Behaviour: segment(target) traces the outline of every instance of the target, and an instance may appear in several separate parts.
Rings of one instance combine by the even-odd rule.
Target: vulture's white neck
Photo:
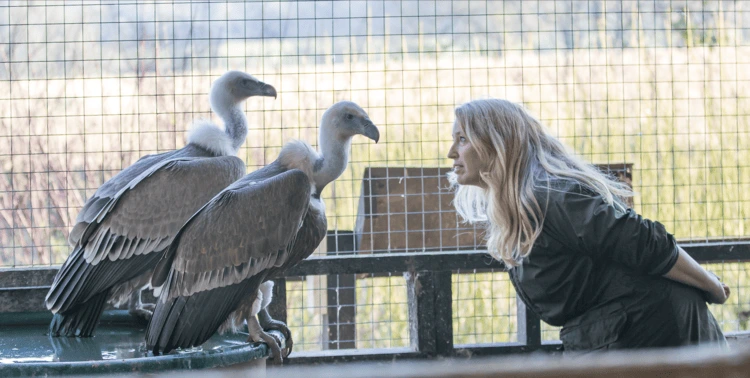
[[[208,121],[196,121],[188,136],[188,142],[202,147],[220,156],[236,155],[239,149],[244,142],[248,133],[247,122],[244,112],[240,106],[241,102],[232,97],[230,88],[225,85],[216,85],[212,90],[210,96],[211,108],[217,115],[223,119],[225,126],[224,132],[214,124]]]
[[[224,121],[225,127],[225,133],[229,136],[233,149],[238,150],[245,141],[248,133],[247,119],[241,107],[241,101],[237,101],[231,94],[231,89],[225,88],[215,88],[211,93],[210,99],[212,110]]]
[[[319,144],[320,150],[318,153],[308,144],[299,140],[293,140],[285,144],[280,153],[278,160],[286,169],[299,169],[306,173],[311,180],[318,195],[327,184],[335,180],[343,173],[347,166],[349,158],[349,150],[351,146],[351,137],[330,136],[324,130],[327,128],[322,128]]]
[[[319,139],[320,153],[320,158],[323,161],[316,164],[313,174],[313,179],[319,191],[323,189],[326,185],[335,180],[342,174],[348,165],[349,153],[351,146],[351,137],[345,137],[325,135],[325,129],[321,127],[321,134]]]

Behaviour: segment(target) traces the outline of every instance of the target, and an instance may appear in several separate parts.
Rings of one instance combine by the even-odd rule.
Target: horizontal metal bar
[[[713,242],[691,243],[678,243],[681,247],[697,261],[703,263],[730,261],[750,261],[750,241],[746,240],[738,240],[736,241]]]
[[[309,258],[286,272],[287,277],[312,275],[374,273],[414,271],[462,271],[480,269],[503,269],[504,265],[487,254],[486,250],[465,250],[446,252],[413,252],[333,256]],[[698,262],[704,263],[727,262],[750,262],[750,241],[743,240],[726,242],[679,243]],[[37,287],[49,285],[59,268],[58,266],[43,267],[0,269],[0,289],[12,287]]]
[[[380,349],[347,349],[331,350],[316,352],[295,352],[286,359],[284,363],[305,365],[314,364],[341,362],[368,361],[389,361],[397,359],[420,359],[434,357],[426,354],[418,352],[411,348],[384,348]]]
[[[454,355],[459,356],[467,355],[470,356],[487,356],[511,354],[525,353],[537,351],[542,351],[552,353],[560,353],[562,350],[562,343],[559,341],[547,341],[537,345],[527,345],[520,343],[499,343],[477,344],[467,344],[455,345]]]
[[[433,358],[434,355],[419,352],[409,348],[386,348],[384,349],[344,349],[332,351],[310,352],[295,352],[286,361],[291,364],[312,364],[363,361],[385,361],[414,359]],[[560,352],[562,344],[558,341],[550,341],[537,346],[529,346],[518,343],[501,343],[456,345],[452,353],[446,357],[454,357],[504,355],[540,351],[551,353]]]
[[[320,258],[309,258],[286,272],[286,276],[293,276],[393,272],[416,271],[432,271],[488,269],[503,269],[504,265],[490,257],[485,250],[469,250],[458,252],[421,252],[336,256]],[[750,242],[746,241],[739,242],[723,242],[693,243],[679,244],[694,258],[701,263],[728,261],[750,261]]]
[[[286,272],[287,276],[321,275],[332,274],[347,274],[393,272],[416,271],[435,271],[481,269],[495,268],[503,269],[504,265],[493,259],[485,251],[467,251],[458,253],[454,252],[389,253],[385,254],[339,256],[320,258],[309,258]]]

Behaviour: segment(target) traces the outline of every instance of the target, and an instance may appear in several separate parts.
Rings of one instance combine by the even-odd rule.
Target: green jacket
[[[573,181],[560,179],[550,182],[550,191],[543,187],[535,192],[545,214],[542,231],[535,243],[529,256],[517,267],[510,269],[510,277],[520,297],[529,308],[549,324],[563,327],[560,334],[565,350],[584,350],[685,345],[707,341],[726,343],[719,326],[706,306],[703,292],[662,277],[677,261],[678,251],[674,237],[667,232],[662,224],[645,219],[632,210],[607,204],[601,196]]]

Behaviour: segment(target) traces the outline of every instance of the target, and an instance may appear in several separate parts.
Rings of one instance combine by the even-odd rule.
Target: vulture
[[[378,142],[379,131],[362,108],[353,102],[341,101],[324,111],[319,128],[319,153],[306,143],[296,140],[286,143],[275,161],[235,182],[214,197],[187,221],[154,270],[151,285],[160,289],[155,311],[146,331],[146,347],[156,355],[169,352],[177,348],[187,348],[201,345],[216,332],[227,328],[236,331],[246,320],[249,333],[248,342],[267,342],[276,363],[282,360],[280,341],[264,331],[277,328],[287,339],[286,356],[291,350],[291,334],[284,324],[270,318],[265,307],[270,301],[271,283],[268,279],[282,275],[284,271],[309,256],[327,234],[327,221],[320,192],[331,182],[340,176],[347,166],[352,137],[359,134]]]
[[[130,313],[148,320],[155,305],[141,304],[141,290],[148,286],[153,269],[184,223],[215,195],[245,174],[245,163],[235,155],[248,134],[246,117],[240,105],[250,96],[276,96],[276,89],[243,72],[231,71],[224,74],[213,83],[209,97],[212,110],[224,120],[224,130],[208,121],[196,122],[188,137],[188,142],[184,148],[159,154],[147,155],[106,181],[84,205],[69,236],[69,243],[73,250],[58,272],[45,299],[46,306],[54,315],[49,327],[50,337],[66,336],[91,337],[105,304],[109,300],[117,305],[129,302]]]

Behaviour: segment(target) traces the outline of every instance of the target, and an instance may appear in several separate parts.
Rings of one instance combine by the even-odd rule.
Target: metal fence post
[[[404,273],[407,286],[407,295],[411,346],[419,352],[429,356],[440,355],[446,356],[453,354],[452,294],[451,279],[451,271],[436,271],[432,272],[426,271],[418,272],[410,271]]]
[[[518,327],[517,334],[518,342],[527,346],[531,349],[537,349],[541,344],[541,320],[537,315],[527,308],[521,298],[517,295],[516,299],[517,307],[517,321]]]

